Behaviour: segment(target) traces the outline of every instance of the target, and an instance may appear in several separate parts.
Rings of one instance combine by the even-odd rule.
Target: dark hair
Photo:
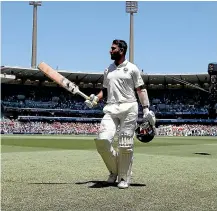
[[[113,44],[118,45],[118,46],[121,50],[122,48],[125,55],[127,51],[127,49],[128,47],[126,42],[124,40],[120,40],[116,39],[117,40],[113,40]]]

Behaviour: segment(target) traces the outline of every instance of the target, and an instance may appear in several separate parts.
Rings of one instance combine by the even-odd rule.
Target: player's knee
[[[116,132],[115,130],[111,130],[107,131],[104,131],[99,133],[97,139],[104,140],[113,140]]]
[[[99,153],[107,151],[109,151],[111,147],[111,142],[107,139],[95,139],[95,142],[97,150]]]

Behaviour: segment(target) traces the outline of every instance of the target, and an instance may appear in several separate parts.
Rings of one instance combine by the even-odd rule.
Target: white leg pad
[[[120,135],[122,136],[119,137],[119,144],[118,161],[118,181],[120,182],[122,179],[129,183],[130,182],[131,174],[133,159],[133,137]]]
[[[106,166],[110,173],[117,174],[118,174],[117,165],[117,153],[114,149],[110,141],[105,139],[95,139],[96,147],[98,152],[101,156]]]

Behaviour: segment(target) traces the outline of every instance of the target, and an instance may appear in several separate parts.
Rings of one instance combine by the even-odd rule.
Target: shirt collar
[[[126,66],[128,62],[126,58],[125,61],[119,65],[117,66],[114,64],[116,63],[112,63],[115,65],[115,67],[119,68],[124,67]]]

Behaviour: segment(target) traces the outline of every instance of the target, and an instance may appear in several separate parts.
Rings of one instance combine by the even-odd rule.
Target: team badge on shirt
[[[129,69],[125,67],[123,70],[125,71],[123,72],[127,72],[128,70]]]

